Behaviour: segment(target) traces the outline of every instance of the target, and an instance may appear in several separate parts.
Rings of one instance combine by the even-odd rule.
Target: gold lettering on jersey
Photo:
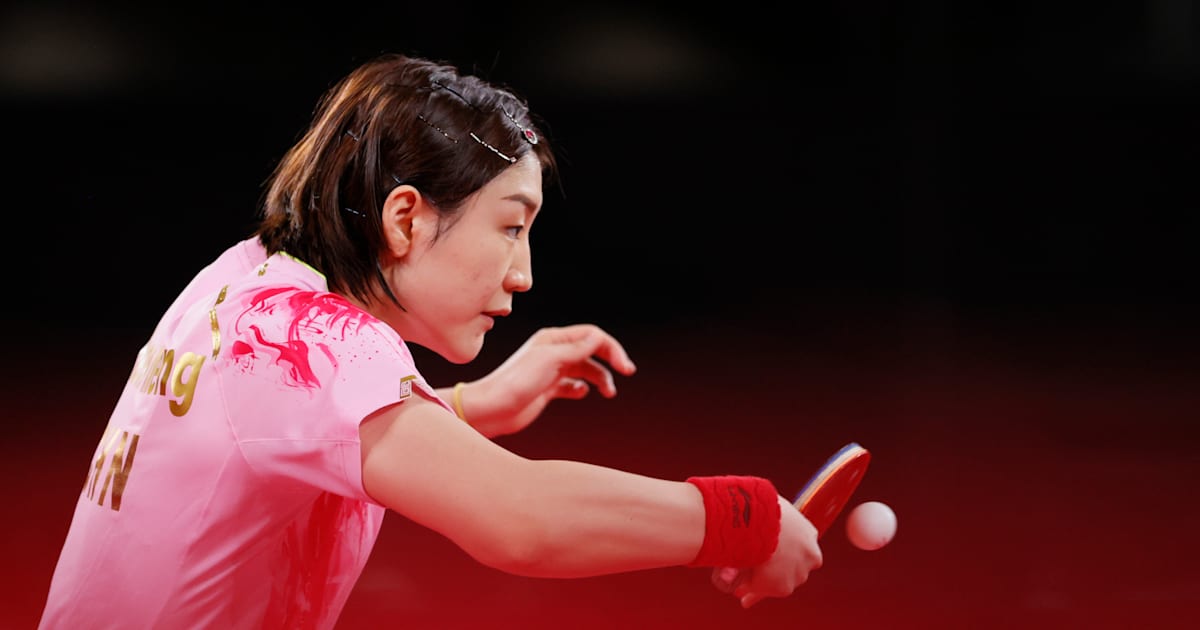
[[[174,416],[181,417],[187,413],[192,403],[201,368],[207,357],[189,352],[185,352],[176,360],[175,349],[160,349],[152,344],[147,344],[139,353],[130,380],[136,390],[151,395],[168,396],[168,384],[170,396],[176,397],[169,401],[169,409]]]
[[[98,454],[86,485],[87,498],[96,500],[99,505],[104,505],[107,496],[111,509],[119,511],[125,486],[132,468],[137,447],[140,438],[139,434],[116,429],[110,425],[102,436]],[[108,465],[103,484],[97,497],[96,487],[107,463]]]
[[[221,343],[221,339],[219,325],[217,316],[216,307],[224,301],[229,285],[225,285],[220,291],[218,296],[210,312],[210,320],[213,344],[212,357],[216,358],[219,354]]]
[[[192,403],[201,367],[206,357],[188,352],[184,352],[171,374],[171,380],[172,394],[180,400],[169,400],[169,408],[173,415],[181,417],[187,413]],[[188,380],[184,380],[184,371],[189,373]]]
[[[174,361],[174,351],[169,349],[160,352],[156,346],[149,344],[142,348],[138,355],[133,371],[130,376],[130,380],[134,385],[136,390],[148,394],[165,395],[165,385],[162,381],[161,376],[165,365],[169,370]]]

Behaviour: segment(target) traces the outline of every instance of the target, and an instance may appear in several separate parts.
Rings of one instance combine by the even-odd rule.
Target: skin
[[[389,300],[378,302],[384,319],[406,340],[426,347],[453,362],[464,363],[476,358],[495,319],[511,313],[514,293],[528,291],[533,283],[529,234],[542,203],[542,182],[540,168],[531,155],[507,169],[465,202],[452,227],[438,237],[439,214],[412,185],[397,186],[388,196],[383,211],[385,236],[388,244],[387,259],[381,263],[383,274],[404,310],[399,309]]]
[[[480,562],[513,574],[546,577],[579,577],[688,564],[696,555],[704,538],[705,514],[701,494],[691,483],[658,479],[580,462],[524,459],[488,439],[528,427],[554,398],[580,399],[594,388],[606,398],[617,395],[613,372],[630,377],[637,368],[613,336],[591,324],[541,329],[490,375],[466,385],[463,395],[465,422],[438,404],[419,396],[376,412],[361,424],[364,487],[368,494],[387,507],[448,537]],[[386,251],[380,263],[384,278],[404,310],[385,298],[358,305],[394,328],[406,341],[427,347],[454,363],[474,360],[496,318],[511,313],[514,294],[531,289],[533,280],[529,234],[543,202],[540,165],[529,155],[509,167],[467,200],[451,226],[439,235],[438,214],[417,189],[403,184],[390,191],[383,210]],[[822,562],[814,527],[780,497],[785,506],[778,549],[764,565],[741,571],[735,584],[720,582],[719,569],[713,572],[713,583],[748,607],[765,597],[787,597]]]

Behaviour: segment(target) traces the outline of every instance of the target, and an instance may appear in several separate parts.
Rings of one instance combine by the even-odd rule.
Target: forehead
[[[542,175],[540,163],[534,153],[528,153],[499,174],[478,191],[478,200],[485,202],[495,202],[506,201],[520,203],[527,206],[529,211],[536,211],[541,207],[543,198],[542,191]]]

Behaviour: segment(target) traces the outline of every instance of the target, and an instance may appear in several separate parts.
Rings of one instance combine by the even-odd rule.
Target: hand
[[[792,504],[780,495],[781,525],[779,540],[776,550],[766,562],[759,566],[740,570],[719,567],[712,570],[711,579],[716,588],[739,599],[743,608],[748,608],[767,597],[787,597],[798,587],[806,582],[811,571],[821,568],[823,560],[816,529]]]
[[[462,393],[464,414],[473,427],[485,435],[492,436],[514,433],[525,428],[539,416],[549,402],[557,398],[582,399],[594,386],[605,398],[612,398],[617,393],[612,370],[628,377],[636,371],[636,367],[617,340],[597,326],[588,324],[539,329],[502,364],[486,376],[465,386]]]

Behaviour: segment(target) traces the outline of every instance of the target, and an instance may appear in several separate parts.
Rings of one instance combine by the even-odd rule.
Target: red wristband
[[[703,497],[706,514],[704,541],[696,557],[688,566],[693,567],[729,567],[740,568],[756,566],[766,561],[775,550],[779,538],[781,513],[776,489],[770,481],[760,477],[740,476],[711,476],[707,477],[691,477],[686,480],[699,489]]]

